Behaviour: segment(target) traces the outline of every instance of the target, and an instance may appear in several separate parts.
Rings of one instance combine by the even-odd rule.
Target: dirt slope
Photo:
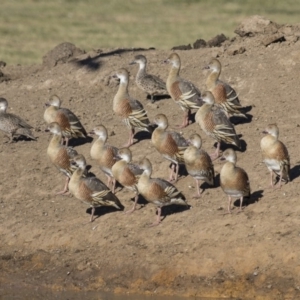
[[[244,106],[251,106],[248,121],[236,125],[236,132],[242,136],[243,150],[238,153],[238,165],[246,170],[250,178],[253,197],[242,214],[222,215],[227,205],[227,198],[219,186],[206,190],[200,200],[191,197],[195,190],[195,184],[191,177],[182,177],[176,185],[186,196],[192,208],[188,211],[173,206],[162,211],[166,217],[160,226],[148,228],[155,217],[155,207],[149,204],[142,205],[141,209],[130,215],[112,210],[97,209],[98,219],[88,224],[90,209],[75,198],[54,195],[55,191],[62,187],[64,178],[47,159],[46,151],[50,138],[43,119],[44,104],[53,93],[63,98],[63,105],[78,115],[88,131],[98,124],[104,124],[110,132],[109,143],[119,147],[127,140],[127,130],[112,110],[112,99],[118,87],[116,82],[109,80],[109,74],[122,66],[130,71],[130,93],[144,104],[150,119],[162,112],[168,116],[171,127],[181,122],[182,112],[171,99],[161,99],[152,106],[133,81],[138,67],[127,65],[137,53],[145,54],[149,62],[148,71],[166,79],[170,67],[161,63],[172,51],[149,50],[145,51],[105,50],[83,54],[74,50],[64,51],[65,60],[50,51],[44,59],[44,64],[35,66],[7,66],[0,69],[11,80],[0,83],[0,95],[9,101],[9,111],[21,116],[36,128],[37,141],[21,141],[7,145],[4,135],[0,134],[0,190],[1,245],[0,252],[0,296],[9,288],[24,287],[28,289],[48,288],[53,291],[99,290],[103,291],[211,297],[230,297],[242,299],[300,299],[300,235],[299,176],[300,172],[299,147],[300,106],[299,102],[300,46],[298,27],[284,26],[275,28],[268,23],[256,32],[238,35],[233,40],[224,42],[220,47],[183,51],[177,51],[182,61],[181,76],[190,80],[203,90],[206,74],[203,68],[212,56],[218,56],[223,65],[222,78],[234,86]],[[268,189],[269,174],[261,158],[259,143],[266,125],[275,122],[280,126],[280,138],[287,146],[291,159],[291,182],[276,191]],[[147,136],[131,147],[134,162],[146,156],[153,162],[155,177],[167,177],[169,163],[158,154]],[[212,140],[194,123],[181,131],[186,138],[193,132],[201,133],[204,143],[203,148],[210,152],[214,149]],[[84,154],[94,173],[105,182],[105,177],[90,159],[89,152],[91,144],[86,143],[75,147],[79,152]],[[133,194],[123,189],[117,195],[126,208],[131,207]],[[214,164],[218,180],[222,162],[216,160]]]

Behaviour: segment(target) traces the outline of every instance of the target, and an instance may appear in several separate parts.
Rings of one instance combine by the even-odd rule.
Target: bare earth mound
[[[149,228],[148,224],[155,219],[155,206],[141,204],[139,210],[130,215],[100,208],[96,212],[99,218],[88,224],[90,209],[73,197],[55,196],[54,192],[62,187],[64,178],[47,159],[46,151],[50,138],[43,120],[44,104],[52,94],[60,95],[64,105],[77,114],[88,131],[98,124],[105,124],[110,134],[109,143],[121,147],[127,139],[127,130],[112,110],[112,99],[117,90],[117,82],[108,79],[112,71],[125,67],[130,71],[130,94],[143,103],[151,120],[158,113],[165,112],[172,127],[182,121],[182,111],[169,99],[162,99],[152,105],[134,83],[137,67],[128,65],[137,53],[145,55],[149,61],[148,70],[166,80],[170,67],[161,63],[172,51],[113,49],[85,53],[73,46],[69,50],[66,45],[53,49],[44,58],[44,65],[30,66],[1,66],[1,72],[10,79],[0,82],[1,95],[9,101],[9,111],[19,115],[35,127],[38,140],[6,144],[4,135],[0,134],[1,204],[0,295],[4,295],[7,290],[16,291],[21,287],[38,290],[44,288],[53,291],[111,291],[119,293],[134,293],[250,299],[300,299],[300,226],[299,185],[300,181],[299,138],[300,110],[299,97],[300,53],[299,26],[280,26],[257,16],[244,22],[236,31],[238,35],[231,40],[225,40],[220,47],[207,47],[178,52],[182,62],[181,76],[191,80],[203,91],[206,75],[203,68],[213,56],[218,56],[223,66],[221,78],[228,82],[237,90],[243,106],[251,106],[248,120],[235,126],[243,142],[243,150],[238,152],[238,165],[244,168],[249,175],[253,196],[242,214],[221,215],[226,210],[227,198],[219,186],[218,180],[222,162],[216,160],[214,164],[217,177],[217,187],[205,190],[201,199],[192,199],[195,189],[194,180],[188,176],[181,177],[176,185],[185,195],[192,208],[187,211],[174,206],[163,210],[164,219],[160,226]],[[291,182],[276,191],[269,189],[269,173],[262,161],[259,144],[265,125],[276,122],[280,130],[280,138],[287,146],[291,159]],[[136,134],[143,139],[131,147],[135,162],[147,155],[154,165],[153,176],[166,178],[169,165],[154,148],[147,136]],[[210,152],[214,150],[213,141],[205,136],[198,125],[194,123],[181,131],[187,139],[192,132],[200,133],[204,142],[203,148]],[[95,174],[105,182],[105,177],[90,159],[90,142],[76,147],[77,151],[85,155]],[[133,194],[123,189],[116,194],[127,209],[131,207]]]

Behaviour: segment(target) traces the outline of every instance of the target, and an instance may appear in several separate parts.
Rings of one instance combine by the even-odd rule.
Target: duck
[[[217,159],[220,154],[220,145],[222,141],[228,144],[231,144],[241,148],[241,144],[234,127],[230,121],[224,110],[220,107],[215,105],[215,100],[213,94],[209,91],[205,91],[202,95],[202,99],[204,104],[197,112],[195,118],[196,122],[200,125],[201,129],[209,136],[213,138],[217,143],[217,147],[215,153],[210,155],[213,160]]]
[[[156,76],[151,74],[148,74],[146,70],[147,64],[147,60],[145,56],[143,55],[136,55],[130,65],[137,64],[139,64],[139,69],[136,75],[135,81],[137,86],[151,97],[151,102],[154,103],[155,101],[154,96],[159,95],[166,95],[168,94],[166,86],[166,84],[163,80]]]
[[[157,125],[157,127],[153,132],[151,138],[152,143],[156,149],[163,157],[171,162],[171,170],[169,178],[169,182],[177,182],[179,169],[179,164],[184,164],[184,159],[183,155],[188,146],[188,142],[182,135],[175,131],[167,131],[168,125],[168,120],[165,114],[159,114],[155,116],[153,123]]]
[[[207,90],[211,91],[215,98],[217,104],[223,107],[226,112],[227,112],[228,116],[236,116],[244,118],[247,118],[246,115],[241,112],[242,106],[235,90],[227,83],[219,79],[221,72],[222,67],[220,61],[216,58],[212,58],[206,67],[204,68],[210,71],[207,77],[206,82],[206,86]]]
[[[73,157],[71,161],[75,168],[73,173],[68,184],[69,191],[76,198],[92,207],[90,222],[94,222],[95,207],[108,206],[121,210],[123,207],[119,199],[101,180],[94,176],[83,176],[86,172],[86,162],[85,157],[81,154],[80,154]]]
[[[49,101],[45,103],[46,107],[44,114],[44,119],[47,124],[49,124],[53,122],[57,122],[60,126],[62,131],[63,137],[62,142],[65,142],[65,145],[68,146],[69,140],[72,138],[87,138],[87,133],[85,129],[81,123],[76,115],[70,110],[66,108],[61,107],[62,100],[56,95],[52,95],[49,100]]]
[[[112,173],[112,167],[118,159],[118,148],[110,145],[106,143],[108,138],[107,128],[103,125],[99,125],[94,127],[90,134],[91,135],[95,135],[98,137],[93,143],[90,150],[90,155],[93,160],[95,160],[102,171],[107,177],[108,181],[107,182],[107,186],[111,188],[112,192],[115,193],[115,189],[116,181]]]
[[[134,204],[132,208],[125,213],[131,213],[135,211],[138,200],[139,195],[137,187],[138,179],[142,173],[142,169],[136,164],[132,163],[132,154],[129,148],[121,148],[118,152],[118,156],[119,160],[112,166],[112,173],[115,179],[123,186],[127,189],[134,192],[135,196]]]
[[[161,213],[162,207],[174,204],[179,205],[183,205],[188,206],[188,205],[184,196],[174,185],[167,181],[163,179],[159,178],[152,178],[152,165],[148,158],[144,158],[139,164],[139,166],[143,171],[143,172],[138,181],[137,187],[140,194],[149,202],[155,205],[157,209],[157,216],[156,221],[149,226],[155,226],[161,224]]]
[[[222,167],[220,174],[220,183],[221,187],[224,192],[228,197],[228,213],[231,214],[232,212],[231,206],[232,198],[240,198],[240,205],[238,213],[242,211],[242,206],[244,197],[250,197],[251,192],[249,178],[245,170],[237,166],[236,167],[237,158],[236,154],[234,150],[230,148],[227,148],[220,159],[222,160],[226,160],[226,163]]]
[[[287,148],[283,142],[278,139],[279,135],[279,129],[277,124],[269,124],[262,133],[267,134],[261,140],[260,145],[264,163],[267,167],[270,172],[271,178],[271,182],[270,186],[273,188],[281,188],[282,180],[286,183],[290,181],[290,159],[289,154]],[[274,186],[273,174],[279,177],[278,183]]]
[[[5,134],[9,139],[8,143],[12,143],[15,137],[22,136],[24,136],[30,139],[35,140],[36,140],[30,129],[34,128],[18,116],[11,113],[6,113],[8,106],[8,101],[4,98],[0,98],[0,130],[4,132]]]
[[[58,195],[63,195],[68,193],[68,184],[71,176],[74,170],[69,160],[78,155],[76,150],[71,147],[66,146],[62,144],[63,134],[60,126],[57,122],[53,122],[48,125],[46,131],[50,131],[53,135],[48,146],[47,150],[47,154],[50,160],[55,167],[66,176],[65,184],[63,190],[56,193]]]
[[[112,77],[120,80],[120,84],[117,92],[113,100],[113,110],[116,115],[122,118],[125,124],[129,129],[129,135],[128,142],[123,147],[130,147],[134,142],[133,140],[136,128],[152,133],[153,129],[148,118],[147,113],[140,101],[131,98],[128,92],[129,77],[129,73],[124,67],[115,72]]]
[[[197,109],[201,107],[203,103],[201,100],[201,93],[199,89],[191,82],[180,77],[179,75],[181,67],[181,62],[180,58],[178,54],[174,52],[167,58],[164,62],[171,65],[166,84],[167,90],[172,99],[177,103],[184,112],[184,116],[182,124],[177,127],[183,128],[189,125],[189,121],[191,109]]]
[[[195,133],[190,136],[188,140],[189,146],[184,152],[183,156],[186,169],[189,175],[195,179],[197,188],[197,192],[193,198],[197,198],[201,197],[202,191],[200,194],[199,183],[200,179],[205,182],[211,186],[214,186],[214,167],[211,158],[205,150],[201,149],[202,144],[202,140],[200,134]]]

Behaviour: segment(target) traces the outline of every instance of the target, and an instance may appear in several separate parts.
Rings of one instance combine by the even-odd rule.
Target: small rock
[[[202,39],[200,39],[196,40],[193,44],[193,48],[196,49],[203,48],[207,47],[207,45],[206,41]]]
[[[235,55],[244,53],[246,50],[245,48],[241,46],[242,47],[236,46],[232,46],[234,47],[230,47],[227,51],[227,54],[233,56]]]
[[[227,37],[223,34],[219,34],[221,35],[218,35],[211,39],[212,40],[207,41],[207,45],[210,47],[220,47],[223,42],[227,40]]]
[[[273,43],[283,42],[285,41],[285,37],[281,34],[273,34],[275,35],[267,36],[263,39],[263,43],[266,47],[267,46]]]
[[[175,46],[170,50],[191,50],[192,48],[190,44],[186,45],[183,45]]]
[[[252,16],[250,16],[250,17],[243,20],[235,30],[234,32],[240,36],[242,37],[249,36],[254,36],[257,34],[276,33],[279,27],[279,25],[273,22],[262,16],[256,15]]]

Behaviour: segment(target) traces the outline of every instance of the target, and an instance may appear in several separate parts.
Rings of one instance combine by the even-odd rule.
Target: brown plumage
[[[34,128],[33,127],[25,122],[24,120],[17,116],[13,114],[9,113],[6,112],[8,105],[8,103],[6,99],[2,98],[0,98],[0,130],[4,132],[5,134],[9,139],[9,143],[11,143],[15,137],[21,136],[25,136],[31,139],[36,140],[36,139],[33,135],[30,129]]]
[[[119,200],[103,182],[99,179],[94,176],[83,177],[86,170],[86,163],[85,158],[81,155],[76,155],[72,160],[72,162],[75,166],[75,170],[72,175],[68,186],[71,193],[73,195],[78,199],[86,203],[92,207],[92,211],[90,220],[92,223],[95,211],[95,207],[105,206],[109,206],[114,207],[117,209],[122,209],[122,205]]]
[[[198,111],[195,117],[196,121],[200,126],[203,131],[209,136],[218,142],[216,152],[210,156],[214,160],[219,156],[220,146],[221,141],[226,143],[235,145],[240,148],[240,141],[231,122],[229,120],[224,110],[220,107],[215,105],[215,101],[214,97],[211,92],[207,91],[202,94],[202,98],[205,103]]]
[[[157,208],[157,218],[156,222],[151,225],[154,226],[160,224],[161,220],[161,207],[174,204],[181,205],[187,205],[185,198],[181,192],[173,185],[167,181],[159,178],[151,178],[152,170],[152,166],[150,162],[147,158],[144,158],[142,162],[139,165],[143,172],[138,181],[138,185],[137,185],[139,193],[149,202],[154,204]]]
[[[127,143],[124,147],[130,147],[133,143],[133,139],[135,131],[135,128],[150,132],[150,134],[153,130],[152,126],[151,126],[146,112],[142,104],[137,100],[131,98],[128,92],[129,76],[129,72],[125,69],[120,69],[111,77],[118,78],[120,82],[119,88],[113,100],[113,110],[115,114],[122,118],[127,127],[129,127],[129,138]]]
[[[53,135],[51,140],[47,149],[47,154],[50,160],[58,170],[66,176],[66,180],[65,185],[63,190],[56,194],[65,194],[68,190],[68,183],[71,176],[74,170],[75,169],[71,166],[70,159],[79,154],[73,148],[62,145],[62,132],[60,127],[58,123],[53,122],[48,125],[48,129]]]
[[[157,114],[154,119],[154,123],[158,125],[158,126],[154,131],[152,135],[151,140],[154,146],[159,153],[165,158],[171,162],[171,170],[170,174],[169,181],[173,181],[176,182],[178,178],[179,164],[184,164],[183,154],[188,145],[187,141],[179,133],[172,131],[166,131],[168,126],[168,122],[167,117],[163,114]],[[175,172],[175,177],[173,176]]]
[[[156,76],[151,74],[148,74],[146,70],[147,64],[147,60],[145,56],[141,55],[136,55],[133,61],[129,64],[139,64],[139,69],[136,75],[136,77],[135,81],[138,87],[144,91],[151,96],[151,100],[152,104],[155,101],[154,98],[155,95],[166,95],[168,94],[166,86],[166,84],[163,80]]]
[[[289,175],[290,167],[290,159],[287,148],[282,142],[278,140],[279,132],[278,126],[275,124],[269,124],[263,133],[268,134],[262,138],[260,144],[264,163],[265,163],[267,167],[270,172],[271,178],[271,187],[274,187],[273,176],[273,172],[274,174],[279,177],[278,183],[275,187],[281,188],[281,182],[284,181],[287,183],[290,179]]]
[[[214,96],[217,104],[223,107],[229,116],[237,116],[247,118],[240,110],[242,109],[240,102],[235,90],[227,83],[220,80],[219,78],[221,71],[221,64],[219,60],[214,57],[205,68],[209,70],[210,72],[207,78],[206,83],[206,87]]]
[[[202,197],[199,189],[199,181],[201,180],[207,183],[212,186],[214,185],[214,168],[210,157],[207,152],[201,149],[202,141],[200,135],[196,134],[192,134],[188,141],[190,145],[184,152],[184,160],[187,172],[195,179],[197,188],[197,194],[193,197]]]
[[[137,184],[139,176],[142,174],[142,170],[135,164],[131,162],[132,160],[132,155],[131,151],[127,148],[121,148],[118,152],[118,157],[121,159],[115,163],[112,167],[112,173],[115,179],[122,185],[126,188],[134,192],[135,194],[135,201],[132,209],[128,211],[127,210],[127,214],[132,212],[136,209],[136,205],[138,200],[138,193]]]
[[[182,79],[179,75],[181,65],[180,56],[176,53],[172,53],[165,62],[171,64],[171,68],[168,76],[166,86],[167,86],[167,90],[170,95],[175,102],[179,105],[184,112],[184,117],[183,122],[179,127],[186,127],[189,123],[189,117],[191,109],[198,109],[203,103],[200,98],[201,94],[199,90],[195,86],[194,84],[189,81]]]
[[[44,120],[49,124],[52,122],[56,122],[60,125],[64,139],[67,146],[70,138],[85,138],[87,135],[86,131],[81,123],[77,117],[73,112],[66,108],[61,108],[61,101],[59,97],[54,94],[46,104],[47,107],[44,113]]]
[[[225,150],[220,160],[226,160],[226,162],[223,166],[220,173],[220,185],[224,192],[228,197],[228,213],[231,213],[231,206],[232,198],[240,198],[240,207],[239,212],[242,211],[243,197],[250,197],[250,185],[248,176],[246,172],[241,168],[236,165],[237,158],[234,150],[229,148],[229,149]]]
[[[100,168],[104,173],[107,176],[108,180],[107,184],[111,189],[114,194],[115,190],[115,185],[116,181],[112,173],[112,166],[116,163],[117,159],[118,148],[107,144],[106,143],[108,136],[105,126],[99,125],[92,130],[91,134],[95,134],[98,138],[93,142],[90,152],[91,158],[96,161]]]

